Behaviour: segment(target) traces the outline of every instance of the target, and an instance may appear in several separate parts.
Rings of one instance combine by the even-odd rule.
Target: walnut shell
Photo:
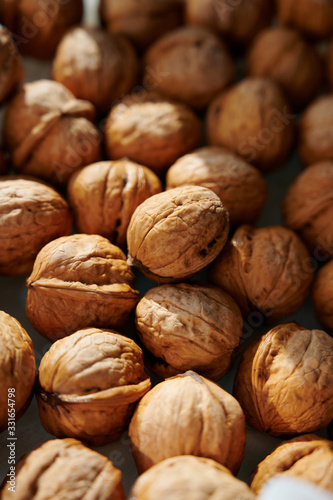
[[[68,193],[69,201],[74,213],[76,227],[78,231],[88,234],[99,234],[107,238],[116,245],[122,248],[126,247],[126,232],[132,215],[137,206],[151,196],[162,191],[162,185],[159,179],[150,169],[127,160],[110,162],[101,162],[88,166],[73,174],[68,186]]]
[[[297,3],[293,0],[277,0],[277,11],[279,19],[282,23],[293,27],[307,35],[314,38],[326,38],[333,35],[333,5],[331,0],[297,0]]]
[[[52,240],[61,236],[70,234],[72,227],[72,217],[67,202],[51,187],[33,180],[7,176],[0,178],[0,227],[2,248],[0,255],[0,275],[14,275],[27,274],[31,271],[37,254],[43,246]]]
[[[167,168],[181,156],[199,146],[201,142],[201,123],[197,117],[186,105],[166,100],[156,94],[143,92],[125,97],[121,102],[113,107],[107,119],[105,136],[107,156],[111,159],[119,159],[126,157],[150,168],[159,175],[163,174]]]
[[[16,319],[0,310],[0,377],[1,381],[0,404],[0,432],[8,427],[8,419],[12,413],[10,410],[14,409],[15,417],[20,418],[30,403],[32,393],[35,380],[36,370],[34,351],[31,339],[25,330]],[[14,394],[7,391],[14,388]],[[14,406],[9,406],[9,403],[14,403]]]
[[[5,27],[0,25],[0,103],[1,103],[14,92],[24,79],[25,73],[22,59],[18,51],[11,34]]]
[[[313,483],[320,487],[333,492],[333,443],[314,434],[307,434],[290,440],[285,442],[280,445],[268,456],[259,464],[254,472],[251,487],[255,494],[259,493],[265,483],[272,477],[280,473]]]
[[[137,306],[135,320],[137,331],[142,342],[152,355],[152,360],[148,358],[151,370],[163,378],[181,373],[191,369],[210,379],[217,380],[228,371],[237,351],[242,333],[243,322],[239,308],[232,298],[220,289],[211,286],[188,284],[166,285],[150,289],[140,301]]]
[[[206,500],[213,498],[220,500],[254,500],[255,497],[247,485],[233,476],[227,468],[210,459],[187,455],[185,456],[171,457],[155,465],[141,475],[135,482],[131,490],[130,495],[131,500],[181,500],[187,499]]]
[[[260,78],[247,78],[229,89],[219,94],[212,102],[209,107],[206,119],[207,133],[207,140],[209,145],[224,146],[236,152],[247,161],[254,164],[263,171],[268,171],[282,167],[287,159],[293,144],[294,134],[293,122],[295,115],[290,114],[288,104],[279,87],[271,80]]]
[[[134,277],[130,268],[126,263],[126,257],[120,249],[101,236],[93,235],[77,234],[56,239],[44,247],[37,256],[32,273],[27,280],[28,292],[26,306],[26,313],[33,327],[42,334],[53,341],[66,336],[79,329],[91,326],[121,329],[126,325],[129,312],[133,309],[139,298],[139,292],[132,287]]]
[[[128,253],[128,262],[138,268],[149,278],[158,282],[164,282],[181,281],[191,276],[212,262],[224,246],[227,240],[229,229],[229,216],[218,196],[210,190],[199,186],[185,186],[177,188],[152,196],[138,206],[132,217],[127,231]]]
[[[20,459],[16,467],[15,499],[20,500],[30,499],[47,500],[51,498],[63,499],[80,500],[84,498],[94,500],[125,500],[125,494],[121,482],[121,471],[114,467],[111,461],[104,456],[88,448],[76,439],[57,439],[45,442]],[[5,482],[0,493],[2,500],[13,499],[13,493],[8,490],[8,486]]]
[[[285,317],[297,311],[301,306],[308,295],[313,276],[313,267],[308,251],[297,235],[289,229],[278,226],[273,226],[262,228],[255,228],[251,226],[240,226],[235,233],[225,249],[212,265],[210,272],[210,278],[211,282],[222,288],[235,299],[245,318],[253,311],[260,311],[261,319],[267,319],[271,321]]]
[[[203,28],[191,27],[183,27],[165,35],[156,41],[148,50],[144,59],[145,72],[144,77],[144,82],[167,97],[178,100],[195,108],[204,109],[218,92],[235,80],[235,65],[224,43],[213,33]]]
[[[60,83],[47,80],[40,80],[24,85],[22,89],[12,100],[7,107],[4,119],[3,135],[4,145],[11,155],[11,162],[16,171],[35,176],[58,185],[66,184],[72,172],[82,166],[98,160],[100,153],[100,139],[98,131],[92,123],[96,112],[93,105],[87,102],[75,99],[74,95]]]
[[[330,333],[333,333],[333,261],[331,260],[320,269],[316,276],[312,292],[312,296],[314,308],[319,321]]]
[[[138,61],[134,50],[129,42],[125,38],[113,36],[102,30],[80,27],[76,27],[67,33],[59,44],[53,64],[52,75],[54,79],[64,85],[78,98],[92,102],[100,113],[107,113],[113,103],[129,92],[135,84],[138,71]]]
[[[216,147],[205,147],[188,154],[178,159],[168,170],[166,178],[167,189],[174,188],[188,184],[197,185],[208,188],[215,192],[229,212],[231,226],[255,222],[259,216],[266,202],[267,196],[267,184],[261,172],[227,149]]]
[[[259,430],[267,432],[275,436],[297,434],[316,431],[326,427],[333,418],[333,338],[323,331],[317,330],[309,330],[295,323],[288,323],[274,328],[253,343],[245,350],[235,379],[234,394],[242,406],[248,423]]]

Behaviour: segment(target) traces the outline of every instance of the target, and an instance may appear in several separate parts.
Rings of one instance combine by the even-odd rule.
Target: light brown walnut
[[[333,35],[333,5],[331,0],[297,0],[296,2],[293,0],[277,0],[277,11],[279,19],[282,23],[293,27],[302,32],[306,35],[316,39],[327,38]]]
[[[331,260],[323,266],[316,275],[312,292],[313,305],[318,319],[328,332],[333,333],[333,261]]]
[[[25,73],[22,59],[15,44],[11,33],[4,26],[0,25],[0,103],[1,103],[15,92],[24,79]]]

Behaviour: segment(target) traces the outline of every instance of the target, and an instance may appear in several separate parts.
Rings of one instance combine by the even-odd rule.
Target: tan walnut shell
[[[205,285],[183,284],[165,285],[150,289],[137,305],[135,318],[136,328],[141,341],[152,356],[147,355],[147,363],[150,369],[163,378],[181,373],[187,370],[193,370],[209,379],[217,380],[228,371],[239,347],[243,324],[241,313],[235,301],[227,294],[216,287]]]
[[[32,342],[28,334],[18,321],[7,313],[0,311],[0,377],[1,381],[0,404],[0,432],[6,428],[8,424],[8,419],[13,413],[8,411],[14,409],[15,417],[20,418],[30,403],[32,393],[35,381],[36,368],[34,352]],[[9,397],[11,402],[15,406],[9,406]],[[8,392],[9,389],[14,389],[14,392]]]
[[[0,25],[0,104],[14,92],[24,79],[25,73],[22,59],[18,51],[11,34],[4,26]]]
[[[15,499],[20,500],[30,499],[47,500],[51,498],[79,500],[86,498],[92,500],[125,500],[125,494],[121,482],[122,472],[114,467],[109,459],[95,451],[91,450],[75,439],[68,438],[47,441],[20,459],[16,467]],[[8,500],[13,498],[13,492],[8,491],[8,486],[5,482],[0,493],[1,499]]]
[[[312,296],[314,308],[319,321],[329,333],[333,333],[333,261],[331,260],[321,268],[317,274],[314,283],[312,291]]]
[[[41,80],[25,84],[19,93],[10,102],[4,115],[3,136],[4,146],[11,156],[11,161],[15,171],[41,178],[57,185],[62,185],[66,184],[72,172],[82,166],[98,160],[100,153],[100,139],[99,134],[92,122],[95,116],[95,108],[90,102],[75,99],[73,94],[60,83],[48,80]]]
[[[244,416],[241,407],[233,397],[216,384],[200,376],[191,370],[183,374],[167,379],[156,386],[144,396],[137,406],[130,424],[129,431],[132,451],[139,473],[143,472],[155,464],[167,458],[182,455],[195,455],[213,459],[228,468],[232,473],[236,474],[243,459],[246,436]]]
[[[91,326],[102,328],[109,328],[122,329],[126,325],[129,313],[134,307],[139,299],[139,292],[133,288],[134,275],[126,262],[126,258],[123,252],[102,236],[78,234],[56,239],[44,247],[37,256],[32,273],[27,280],[28,293],[26,304],[26,313],[33,327],[40,333],[53,341],[68,335],[79,329]]]
[[[74,173],[70,180],[68,187],[69,202],[74,212],[75,224],[78,231],[87,234],[99,234],[107,238],[116,245],[122,248],[126,248],[126,233],[133,212],[141,203],[151,196],[162,191],[162,185],[160,180],[150,169],[127,160],[99,162],[86,167]]]
[[[317,330],[309,330],[295,323],[287,323],[274,328],[251,344],[245,351],[235,379],[234,394],[244,411],[248,423],[255,428],[269,433],[275,436],[298,434],[315,431],[325,428],[333,418],[333,338],[323,331]]]
[[[168,189],[188,184],[197,185],[208,188],[215,192],[229,212],[231,226],[255,222],[261,213],[267,198],[267,184],[260,171],[229,150],[217,147],[205,147],[194,151],[180,158],[168,169],[166,179]]]
[[[132,488],[129,496],[130,500],[180,500],[188,499],[205,500],[209,500],[213,498],[217,500],[232,500],[236,499],[249,500],[253,500],[256,498],[247,485],[233,476],[227,468],[211,459],[187,455],[168,458],[155,465],[145,472],[136,480]]]
[[[277,474],[282,474],[286,476],[290,476],[313,483],[322,488],[333,492],[333,443],[314,434],[306,434],[285,442],[280,445],[258,465],[254,472],[251,487],[255,494],[259,493],[263,486],[269,479]]]
[[[38,373],[37,398],[41,422],[46,431],[58,437],[74,437],[96,446],[119,439],[129,423],[136,403],[150,388],[150,380],[144,369],[142,350],[133,341],[111,330],[103,330],[95,328],[87,328],[78,331],[67,337],[56,341],[42,359]]]
[[[333,3],[329,0],[297,0],[297,3],[293,0],[277,0],[277,11],[279,19],[282,23],[293,27],[302,32],[306,35],[312,38],[326,38],[333,35]]]
[[[238,228],[224,250],[212,265],[210,272],[210,281],[223,289],[235,299],[245,318],[253,311],[259,311],[262,320],[266,319],[271,321],[285,317],[297,311],[301,306],[308,295],[313,276],[313,265],[308,252],[305,246],[300,239],[292,230],[279,226],[272,226],[260,228],[245,225]]]
[[[19,275],[31,272],[36,255],[48,242],[61,236],[70,234],[72,227],[72,218],[68,204],[55,190],[44,184],[28,178],[8,177],[0,177],[0,228],[1,236],[0,275]]]
[[[138,268],[149,278],[158,282],[167,282],[180,281],[191,276],[209,264],[215,258],[225,245],[229,230],[229,216],[218,196],[210,190],[199,186],[183,186],[150,197],[135,210],[127,231],[128,253],[128,262]]]

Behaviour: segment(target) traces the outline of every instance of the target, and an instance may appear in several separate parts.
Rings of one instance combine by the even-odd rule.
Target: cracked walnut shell
[[[18,51],[11,34],[4,26],[0,25],[0,103],[1,103],[14,92],[15,92],[17,88],[23,81],[25,74],[22,59]]]
[[[312,292],[312,298],[315,311],[318,319],[329,333],[333,334],[333,261],[331,260],[323,266],[316,275]]]

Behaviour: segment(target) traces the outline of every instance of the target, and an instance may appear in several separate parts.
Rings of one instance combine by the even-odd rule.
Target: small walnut
[[[162,186],[160,180],[152,171],[145,167],[129,161],[100,162],[81,169],[72,176],[68,186],[69,201],[74,213],[76,227],[79,232],[90,234],[99,234],[107,238],[116,245],[122,248],[126,248],[126,232],[132,215],[137,206],[151,196],[162,191]]]
[[[279,19],[282,23],[296,28],[296,29],[313,38],[326,38],[333,35],[333,5],[331,0],[277,0],[277,11]]]
[[[167,97],[178,100],[199,109],[204,109],[218,92],[235,80],[235,65],[224,43],[213,33],[203,28],[191,27],[183,27],[159,38],[148,50],[144,59],[144,65],[145,69],[144,82]]]
[[[289,229],[278,226],[273,226],[262,228],[256,228],[249,226],[240,226],[235,233],[225,249],[213,264],[210,273],[210,280],[216,285],[221,287],[235,299],[245,318],[253,311],[260,311],[261,319],[276,320],[294,313],[299,309],[308,295],[313,276],[313,266],[308,252],[305,246],[296,234]]]
[[[285,442],[280,445],[268,456],[259,464],[254,472],[251,487],[255,494],[259,494],[259,492],[267,481],[277,474],[281,474],[298,478],[302,480],[311,482],[322,488],[326,489],[333,492],[333,443],[314,434],[307,434],[290,440]]]
[[[234,394],[242,406],[248,423],[259,430],[267,432],[275,436],[297,434],[316,431],[325,428],[333,417],[333,338],[323,331],[317,330],[309,330],[295,323],[288,323],[274,328],[250,345],[245,351],[235,379]]]
[[[138,268],[149,278],[160,283],[165,282],[181,281],[193,275],[209,264],[217,256],[224,246],[227,240],[229,229],[229,216],[218,196],[210,190],[199,186],[186,186],[166,191],[151,197],[137,207],[131,219],[127,232],[128,254],[128,262]]]
[[[3,138],[5,147],[11,155],[11,162],[16,171],[38,177],[58,185],[66,184],[72,172],[82,166],[98,160],[100,153],[100,139],[99,134],[92,122],[95,115],[95,108],[91,103],[75,99],[74,95],[60,83],[47,80],[39,80],[25,85],[9,104],[4,117]]]
[[[216,384],[200,376],[194,372],[190,371],[183,374],[170,378],[156,386],[144,396],[137,406],[130,424],[129,431],[132,451],[139,473],[143,472],[155,464],[167,458],[182,455],[195,455],[213,459],[226,467],[236,474],[243,459],[246,436],[245,429],[244,415],[237,401],[229,394]]]
[[[0,403],[0,432],[7,428],[9,416],[20,418],[30,404],[36,373],[35,357],[32,342],[29,336],[25,330],[17,320],[4,312],[0,310],[0,378],[1,382]],[[9,406],[9,403],[14,404],[14,406]],[[13,408],[13,412],[9,411]]]
[[[122,472],[114,467],[111,461],[104,456],[88,448],[77,440],[68,438],[51,440],[44,443],[20,459],[16,467],[15,492],[14,496],[16,500],[34,499],[38,500],[61,499],[81,500],[84,498],[93,500],[100,499],[125,500],[125,494],[121,482]],[[0,493],[1,499],[8,500],[13,498],[13,492],[8,490],[8,484],[5,483]]]
[[[126,258],[123,252],[102,236],[79,234],[59,238],[46,245],[37,256],[32,273],[27,280],[28,292],[26,306],[26,313],[33,327],[42,334],[53,341],[66,336],[81,328],[92,326],[103,328],[110,328],[121,329],[125,327],[129,313],[135,306],[139,298],[139,292],[132,287],[134,276],[126,262]]]
[[[167,189],[178,187],[188,184],[197,185],[211,189],[219,196],[224,206],[228,209],[230,218],[230,225],[235,226],[246,223],[254,223],[259,216],[266,202],[267,196],[267,184],[261,172],[227,149],[215,147],[205,147],[188,154],[180,158],[169,169],[166,177]]]
[[[163,378],[181,373],[189,369],[193,370],[210,379],[217,380],[228,371],[237,351],[242,333],[243,322],[239,308],[232,298],[220,289],[205,285],[183,284],[165,285],[150,289],[140,301],[137,306],[135,319],[137,331],[142,342],[151,354],[147,359],[150,369]]]
[[[247,485],[233,476],[228,469],[213,460],[194,456],[187,455],[169,458],[155,465],[141,475],[135,482],[131,490],[130,495],[131,500],[177,500],[191,499],[202,500],[209,500],[213,498],[220,500],[255,500],[255,497]]]
[[[13,40],[11,33],[5,27],[0,25],[0,104],[8,97],[15,92],[17,88],[23,81],[25,74],[22,59]]]
[[[293,122],[295,115],[290,114],[288,104],[279,87],[271,80],[260,78],[248,78],[218,95],[212,102],[209,107],[206,120],[207,132],[207,140],[209,145],[225,146],[239,154],[247,161],[254,164],[263,171],[268,171],[282,167],[287,159],[293,144],[294,134]]]
[[[319,321],[330,333],[333,333],[333,261],[331,260],[320,269],[316,276],[312,292],[312,296],[314,308]]]

